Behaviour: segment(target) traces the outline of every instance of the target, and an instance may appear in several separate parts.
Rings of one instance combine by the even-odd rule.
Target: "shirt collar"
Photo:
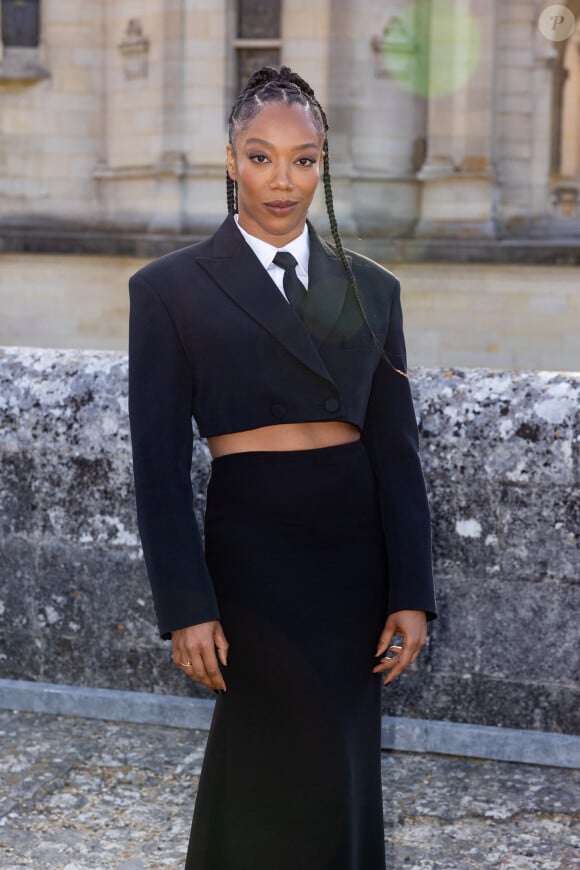
[[[283,246],[279,248],[256,237],[248,232],[240,226],[238,213],[233,215],[237,226],[242,235],[266,270],[272,263],[273,257],[280,251],[286,251],[291,253],[296,259],[298,263],[305,273],[308,274],[310,243],[308,227],[306,223],[300,236]]]

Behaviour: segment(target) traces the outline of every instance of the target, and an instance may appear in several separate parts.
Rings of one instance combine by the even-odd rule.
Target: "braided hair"
[[[323,140],[323,184],[326,208],[335,248],[364,321],[377,347],[392,369],[403,376],[408,377],[407,373],[395,367],[388,358],[368,320],[361,298],[358,284],[346,255],[336,219],[331,181],[328,139],[329,126],[326,114],[316,98],[313,90],[307,82],[287,66],[282,66],[279,71],[272,67],[264,66],[253,74],[244,89],[234,102],[229,119],[229,143],[233,146],[235,136],[242,130],[259,114],[265,103],[276,102],[306,107],[316,128]],[[226,191],[228,214],[235,214],[238,209],[238,195],[237,184],[226,170]]]

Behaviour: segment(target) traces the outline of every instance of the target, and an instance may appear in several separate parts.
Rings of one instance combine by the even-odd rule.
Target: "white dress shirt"
[[[237,212],[233,217],[240,232],[272,279],[287,302],[283,287],[284,269],[271,262],[278,252],[285,251],[291,253],[297,261],[296,274],[303,285],[308,289],[309,241],[308,227],[306,223],[300,236],[280,248],[262,240],[249,233],[240,226]]]

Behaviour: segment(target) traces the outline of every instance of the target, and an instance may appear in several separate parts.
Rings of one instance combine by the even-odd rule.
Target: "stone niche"
[[[119,44],[118,48],[123,58],[123,66],[125,80],[144,79],[148,78],[150,39],[144,35],[142,22],[137,18],[130,18],[127,24],[123,38]]]

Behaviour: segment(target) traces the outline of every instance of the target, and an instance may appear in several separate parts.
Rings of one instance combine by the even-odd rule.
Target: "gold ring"
[[[185,668],[188,668],[192,666],[192,664],[190,661],[184,662],[185,661],[180,661],[179,665]]]

